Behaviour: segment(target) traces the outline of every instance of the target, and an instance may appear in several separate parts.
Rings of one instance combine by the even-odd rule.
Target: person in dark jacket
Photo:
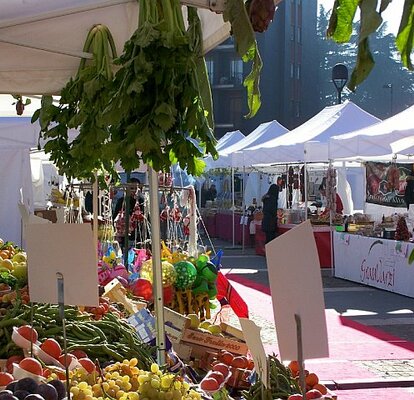
[[[263,210],[262,229],[266,235],[266,239],[265,244],[276,238],[277,234],[277,214],[278,204],[279,186],[275,184],[271,184],[269,188],[267,193],[262,198],[263,207],[262,212]]]
[[[408,211],[410,204],[414,204],[414,167],[413,165],[413,169],[410,174],[406,179],[406,186],[404,196],[404,198],[406,205]]]

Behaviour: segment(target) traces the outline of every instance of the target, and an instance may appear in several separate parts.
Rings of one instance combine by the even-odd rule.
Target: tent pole
[[[245,171],[245,167],[243,164],[243,176],[242,195],[242,251],[244,254],[245,246],[245,216],[246,218],[245,209],[246,204],[245,201],[245,186],[246,176]]]
[[[151,223],[152,257],[153,283],[156,322],[156,337],[157,357],[158,365],[165,365],[165,332],[164,321],[163,298],[162,273],[161,254],[161,249],[160,245],[161,241],[160,230],[160,218],[158,192],[158,179],[157,172],[148,166],[149,186],[150,208]]]
[[[129,241],[129,237],[130,215],[130,189],[128,184],[130,180],[130,172],[126,172],[126,183],[127,183],[125,191],[124,200],[124,218],[125,222],[124,245],[124,249],[123,260],[125,268],[128,269],[128,263]]]
[[[98,189],[99,191],[98,184],[98,176],[96,171],[94,175],[93,190],[92,189],[93,197],[92,199],[93,203],[93,238],[95,246],[95,250],[98,251]]]
[[[305,213],[305,222],[308,218],[308,213],[307,215],[308,205],[308,191],[307,172],[307,163],[308,162],[304,161],[304,195],[305,203],[304,201]]]
[[[334,234],[333,227],[333,212],[334,212],[331,208],[329,212],[330,220],[330,233],[331,261],[331,276],[335,276],[335,272],[334,255],[334,242],[333,238]],[[329,169],[332,168],[332,160],[329,160]]]
[[[232,199],[232,246],[235,247],[235,196],[234,173],[234,169],[235,168],[231,167],[231,179]]]

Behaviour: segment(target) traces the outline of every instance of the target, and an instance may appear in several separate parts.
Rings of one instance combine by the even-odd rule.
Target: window
[[[302,34],[301,29],[302,31],[301,27],[298,27],[297,30],[297,41],[298,43],[302,43]]]
[[[239,84],[242,82],[243,78],[243,61],[240,59],[234,59],[231,61],[230,68],[230,77],[231,81],[235,84]]]
[[[298,101],[297,103],[296,101],[295,117],[298,118],[300,117],[300,113],[301,103]]]
[[[294,66],[294,63],[291,63],[290,66],[290,78],[294,78],[294,68],[295,70]]]
[[[296,101],[292,100],[290,102],[290,110],[292,118],[295,117],[295,102]]]
[[[295,39],[295,26],[293,25],[291,25],[291,36],[290,34],[291,38],[290,36],[291,41],[294,41]]]
[[[213,60],[206,60],[206,65],[209,79],[210,83],[210,84],[214,84],[214,64]]]
[[[297,64],[296,71],[296,79],[299,79],[297,80],[301,79],[301,64]]]

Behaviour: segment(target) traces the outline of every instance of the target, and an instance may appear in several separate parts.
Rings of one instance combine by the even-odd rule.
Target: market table
[[[317,247],[320,264],[320,268],[331,268],[331,249],[330,230],[330,226],[313,226],[313,231],[315,240]],[[256,227],[255,242],[255,251],[257,255],[261,255],[265,256],[265,235],[261,228],[260,224]],[[294,224],[283,224],[278,226],[279,235],[285,233],[296,226],[298,226]]]
[[[233,238],[233,234],[232,225],[233,217],[231,211],[219,211],[213,216],[209,216],[205,222],[206,227],[210,236],[218,238],[227,241],[232,242]],[[239,222],[241,222],[242,214],[236,213],[234,217],[235,237],[235,244],[241,245],[243,242],[243,231],[242,227],[244,227],[244,243],[246,246],[250,245],[249,229],[249,225],[243,225]]]
[[[352,234],[334,232],[334,242],[335,276],[341,278],[382,289],[407,296],[414,297],[414,274],[413,269],[414,265],[408,264],[408,258],[414,250],[414,243],[398,241]]]

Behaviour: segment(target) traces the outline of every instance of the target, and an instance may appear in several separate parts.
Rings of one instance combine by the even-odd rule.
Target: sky
[[[388,7],[382,14],[383,20],[387,22],[388,30],[391,34],[397,35],[402,13],[404,1],[402,0],[392,0]],[[323,5],[326,10],[331,10],[335,0],[318,0],[318,5]]]

